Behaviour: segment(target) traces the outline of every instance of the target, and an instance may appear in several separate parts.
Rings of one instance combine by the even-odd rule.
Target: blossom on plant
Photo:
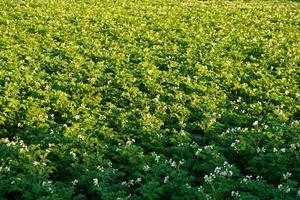
[[[78,181],[79,180],[75,179],[72,181],[72,183],[74,186],[77,185]]]
[[[203,192],[203,186],[199,186],[198,188],[198,192]]]
[[[195,154],[195,156],[199,156],[203,150],[200,148],[199,147]]]
[[[131,186],[129,185],[134,185],[134,180],[129,180],[128,185]]]
[[[135,182],[138,183],[139,183],[143,180],[139,177],[138,177]]]
[[[76,153],[75,153],[72,151],[70,151],[70,155],[74,158],[76,157]]]
[[[256,175],[256,180],[258,181],[262,179],[262,177],[258,175],[257,177]]]
[[[239,198],[240,196],[239,191],[232,191],[231,194],[232,197]]]
[[[290,172],[286,172],[288,173],[283,174],[283,179],[286,180],[290,177],[291,177],[292,174]]]
[[[99,178],[95,178],[93,179],[93,183],[95,186],[99,186],[98,179]]]
[[[177,167],[177,165],[175,161],[174,160],[171,164],[171,167]]]
[[[150,166],[149,165],[145,165],[144,167],[143,165],[143,170],[146,172],[150,170]]]
[[[169,176],[167,176],[165,177],[163,182],[165,183],[168,182],[169,178]]]
[[[211,183],[215,178],[215,174],[210,173],[209,177],[208,175],[205,175],[204,177],[204,181],[208,183]]]
[[[133,138],[132,140],[128,140],[126,143],[126,145],[130,145],[134,143],[135,141]]]
[[[33,164],[35,166],[36,166],[40,163],[38,161],[34,161]]]
[[[108,167],[112,167],[112,162],[108,161],[110,162],[107,163]]]
[[[260,152],[264,153],[266,150],[263,146],[262,148],[257,147],[257,153],[261,153]]]
[[[82,135],[78,135],[78,137],[80,140],[84,140],[86,138]]]
[[[253,126],[258,126],[258,121],[255,121],[253,124]]]

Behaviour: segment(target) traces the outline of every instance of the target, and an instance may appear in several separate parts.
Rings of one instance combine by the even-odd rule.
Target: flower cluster
[[[223,164],[223,166],[217,167],[215,168],[213,172],[208,175],[205,175],[204,177],[204,181],[208,183],[209,183],[213,182],[216,177],[232,177],[233,175],[233,171],[231,169],[233,166],[229,164],[229,163],[225,161]]]

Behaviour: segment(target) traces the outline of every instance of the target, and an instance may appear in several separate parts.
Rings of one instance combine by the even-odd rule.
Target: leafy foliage
[[[299,88],[300,44],[300,5],[296,2],[252,1],[242,2],[182,0],[117,0],[113,1],[103,0],[58,1],[44,0],[1,0],[0,5],[0,180],[0,199],[72,199],[77,200],[92,199],[297,199],[300,195],[300,92]]]

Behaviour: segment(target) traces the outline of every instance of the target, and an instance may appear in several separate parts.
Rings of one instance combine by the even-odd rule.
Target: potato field
[[[0,200],[214,200],[233,199],[250,200],[287,200],[300,199],[300,1],[251,1],[148,0],[0,0]]]

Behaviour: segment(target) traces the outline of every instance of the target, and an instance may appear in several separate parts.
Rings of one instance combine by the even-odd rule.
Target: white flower
[[[297,192],[297,197],[300,197],[300,187]]]
[[[128,140],[126,143],[126,145],[130,145],[134,143],[135,141],[133,138],[132,140]]]
[[[279,184],[277,188],[280,190],[284,187],[283,186],[282,184]]]
[[[151,154],[155,159],[156,162],[159,162],[160,156],[159,156],[154,152],[151,153]]]
[[[48,144],[49,148],[56,146],[54,145],[56,144],[51,143]]]
[[[78,181],[79,180],[75,179],[72,181],[72,183],[74,186],[77,185]]]
[[[297,145],[296,144],[292,144],[290,145],[291,149],[296,150],[297,149]]]
[[[174,160],[171,164],[171,167],[176,167],[177,166],[175,161]]]
[[[50,187],[49,186],[48,190],[51,194],[54,193],[53,189]]]
[[[221,171],[223,172],[220,172],[221,177],[222,176],[226,176],[227,173],[225,171]]]
[[[210,176],[206,175],[204,177],[205,182],[209,182],[209,177]]]
[[[258,182],[261,178],[262,180],[262,177],[258,175],[257,177],[256,175],[256,179]]]
[[[157,102],[159,102],[160,95],[157,95],[153,100]]]
[[[232,143],[231,145],[232,149],[233,147],[235,151],[238,151],[238,145],[240,142],[240,140],[234,140],[236,141]]]
[[[232,191],[231,194],[232,197],[239,198],[240,196],[239,191]]]
[[[209,177],[208,175],[205,175],[204,177],[204,181],[210,183],[214,180],[215,176],[214,174],[210,173]]]
[[[184,160],[183,158],[180,162],[179,160],[179,165],[183,165],[184,164]]]
[[[257,147],[257,153],[261,153],[260,152],[264,153],[266,149],[263,147],[261,148]]]
[[[144,167],[143,165],[143,170],[146,172],[150,170],[150,169],[149,165],[145,165]]]
[[[93,184],[96,186],[98,186],[98,179],[96,178],[93,179]]]
[[[206,149],[213,149],[215,147],[212,145],[207,145],[203,148]]]
[[[42,184],[42,186],[51,185],[52,183],[52,181],[43,181]]]
[[[155,161],[158,162],[159,162],[160,156],[156,155],[158,156],[155,156]]]
[[[283,174],[283,179],[286,180],[290,177],[291,177],[292,174],[289,172],[285,173],[287,174]]]
[[[216,174],[219,174],[221,170],[221,168],[220,167],[216,167],[214,171]]]
[[[132,141],[130,140],[126,142],[126,145],[131,145],[132,143]]]
[[[33,164],[35,166],[37,166],[39,163],[40,162],[34,161]]]
[[[258,121],[255,121],[253,124],[253,126],[257,126],[258,125]]]
[[[76,156],[76,152],[75,154],[72,150],[70,153],[70,154],[74,159]]]
[[[164,183],[168,182],[169,178],[169,176],[166,176],[164,179]]]
[[[201,148],[200,148],[196,151],[195,156],[199,156],[201,154],[202,150]]]
[[[198,188],[198,192],[203,192],[203,186],[199,186]]]
[[[242,183],[247,183],[248,179],[247,178],[243,178],[241,182]]]
[[[78,135],[78,137],[80,140],[84,140],[86,138],[82,135]]]
[[[138,183],[139,183],[143,180],[141,178],[137,178],[135,182]]]
[[[10,171],[10,167],[7,166],[3,169],[6,170],[8,173]]]
[[[101,166],[97,166],[97,170],[102,171],[100,172],[104,172],[104,168]]]
[[[134,180],[130,180],[128,183],[128,185],[134,185]]]

